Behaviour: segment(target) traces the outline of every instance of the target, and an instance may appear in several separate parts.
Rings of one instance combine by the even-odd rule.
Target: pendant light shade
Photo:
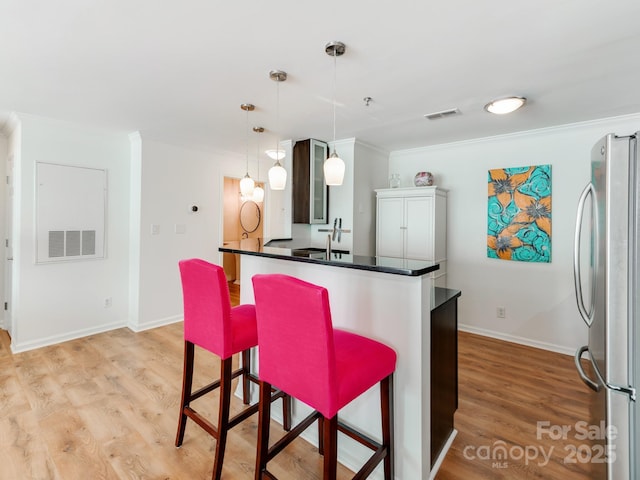
[[[247,174],[240,180],[240,188],[241,194],[245,197],[249,197],[253,195],[255,186],[255,181]]]
[[[286,185],[287,172],[281,164],[277,161],[270,169],[268,173],[270,189],[274,190],[284,190]]]
[[[343,182],[345,170],[345,163],[337,154],[335,150],[336,130],[336,88],[337,64],[336,60],[337,56],[341,56],[345,52],[346,48],[345,43],[335,41],[325,44],[325,52],[329,55],[334,57],[334,77],[333,100],[333,132],[334,150],[324,163],[323,167],[326,184],[332,186],[340,186]]]
[[[242,104],[241,107],[242,110],[246,111],[247,115],[246,136],[246,172],[245,176],[241,179],[240,184],[240,188],[241,194],[243,198],[250,198],[253,194],[255,184],[254,180],[250,177],[248,172],[249,158],[248,148],[249,142],[249,111],[253,111],[255,108],[255,106],[251,104]]]
[[[259,186],[254,187],[253,196],[253,201],[257,203],[259,203],[263,202],[264,198],[265,192],[263,188]]]
[[[276,160],[275,164],[271,168],[268,173],[270,189],[274,190],[285,190],[287,173],[283,166],[280,164],[280,160],[284,157],[284,151],[279,148],[279,138],[277,141],[274,157],[270,152],[274,152],[274,150],[267,151],[270,157]],[[279,70],[272,70],[269,74],[270,78],[276,82],[277,88],[276,122],[276,136],[279,120],[279,83],[287,80],[287,76],[286,72]]]
[[[323,167],[325,179],[326,184],[330,186],[337,186],[342,185],[345,171],[345,164],[343,160],[336,155],[335,150],[326,161],[325,161]]]

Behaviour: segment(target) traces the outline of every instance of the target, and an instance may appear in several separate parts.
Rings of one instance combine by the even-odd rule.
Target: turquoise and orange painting
[[[487,257],[515,261],[551,263],[551,165],[507,168],[488,170],[488,214]]]

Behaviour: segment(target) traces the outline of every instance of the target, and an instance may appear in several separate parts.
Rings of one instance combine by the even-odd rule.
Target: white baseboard
[[[86,329],[79,330],[20,343],[16,343],[12,337],[11,352],[15,354],[72,340],[121,328],[126,327],[137,333],[143,331],[179,322],[183,320],[183,315],[178,315],[144,323],[140,325],[134,325],[123,321],[121,322],[112,323]]]
[[[183,321],[183,315],[177,315],[176,316],[166,317],[164,318],[146,322],[141,324],[134,324],[130,322],[127,325],[128,328],[136,333],[155,328]]]
[[[575,348],[532,340],[527,338],[502,333],[490,330],[462,324],[459,324],[459,330],[479,335],[506,341],[532,347],[572,356],[575,354]]]
[[[72,340],[124,327],[126,326],[126,322],[117,322],[80,330],[69,332],[63,334],[46,337],[26,342],[22,342],[16,343],[14,338],[12,338],[11,349],[12,353],[15,354]]]
[[[440,467],[456,436],[458,432],[456,429],[453,429],[434,464],[432,468],[430,473],[429,480],[435,479],[435,477]]]

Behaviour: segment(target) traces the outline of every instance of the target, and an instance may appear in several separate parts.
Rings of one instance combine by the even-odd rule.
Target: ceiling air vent
[[[425,114],[424,117],[430,120],[435,120],[456,115],[461,113],[459,109],[458,108],[455,108],[451,109]]]

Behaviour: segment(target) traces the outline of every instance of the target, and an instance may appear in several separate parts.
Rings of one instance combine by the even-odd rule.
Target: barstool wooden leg
[[[257,450],[255,474],[255,480],[261,480],[268,460],[269,438],[271,399],[271,385],[260,380],[260,386],[258,418]]]
[[[333,418],[329,419],[324,418],[323,422],[324,426],[324,440],[324,447],[323,480],[336,480],[337,472],[337,438],[338,416],[336,413]]]
[[[282,397],[283,419],[283,429],[287,432],[291,430],[292,424],[291,426],[292,412],[292,404],[290,395],[286,394]]]
[[[221,361],[220,390],[220,403],[219,408],[217,438],[213,471],[212,480],[220,480],[221,476],[226,444],[227,436],[229,428],[230,403],[231,397],[232,358],[232,356]]]
[[[243,391],[243,401],[246,406],[250,403],[250,379],[249,379],[251,364],[251,353],[250,348],[242,352],[242,369]]]
[[[321,415],[318,419],[318,447],[319,453],[320,455],[324,455],[324,416]]]
[[[186,406],[190,405],[191,396],[194,365],[194,344],[185,340],[184,345],[183,381],[183,382],[180,406],[180,413],[177,433],[175,443],[175,447],[180,447],[183,442],[185,431],[187,416],[184,411]]]
[[[383,443],[386,447],[387,451],[384,461],[384,476],[385,480],[394,480],[394,441],[393,437],[394,427],[393,383],[393,375],[390,375],[380,382],[381,406],[382,430]]]

